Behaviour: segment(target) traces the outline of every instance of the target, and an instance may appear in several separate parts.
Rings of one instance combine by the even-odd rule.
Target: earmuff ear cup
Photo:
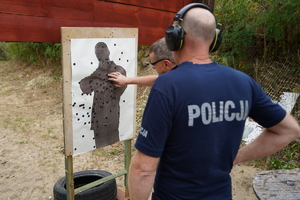
[[[214,52],[217,51],[217,50],[220,46],[222,42],[222,35],[220,30],[218,29],[216,29],[215,36],[213,41],[210,46],[210,52]]]
[[[183,41],[185,32],[184,32],[183,28],[179,25],[172,25],[168,27],[165,33],[165,39],[167,46],[167,48],[171,51],[176,51],[181,49],[183,45]]]

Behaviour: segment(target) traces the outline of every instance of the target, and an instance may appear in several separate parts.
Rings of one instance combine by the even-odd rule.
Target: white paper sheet
[[[94,92],[90,94],[83,94],[79,84],[80,81],[94,72],[98,67],[99,62],[95,53],[95,45],[100,42],[104,42],[108,47],[110,54],[109,59],[126,70],[126,76],[131,77],[136,77],[136,65],[137,61],[136,42],[136,38],[107,38],[91,39],[88,38],[84,39],[71,39],[71,52],[72,74],[72,111],[73,119],[72,117],[73,131],[73,155],[76,155],[96,149],[94,131],[90,130],[91,126],[91,116]],[[136,86],[132,85],[128,85],[123,94],[121,95],[119,103],[120,108],[119,129],[119,141],[125,140],[133,137],[135,129],[135,94]]]

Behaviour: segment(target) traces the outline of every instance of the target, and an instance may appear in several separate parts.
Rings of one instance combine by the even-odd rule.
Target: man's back
[[[160,157],[154,188],[157,195],[166,199],[231,199],[231,182],[229,174],[241,140],[245,121],[251,109],[260,109],[258,104],[268,102],[272,108],[272,103],[255,82],[248,76],[240,72],[216,63],[197,65],[185,61],[176,69],[159,77],[153,86],[143,118],[142,127],[147,133],[147,137],[139,136],[136,147],[141,152],[154,157]],[[285,113],[279,112],[278,121],[282,120]],[[256,117],[254,112],[255,117],[262,123],[266,124],[263,119]],[[156,105],[157,110],[147,109]],[[268,113],[262,117],[268,117]]]

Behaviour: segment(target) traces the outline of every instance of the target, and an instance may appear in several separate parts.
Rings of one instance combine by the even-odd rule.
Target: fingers
[[[116,77],[115,78],[121,75],[121,73],[119,72],[113,72],[109,74],[108,75],[108,76],[112,77]]]
[[[122,87],[120,84],[113,80],[116,80],[113,78],[108,78],[108,81],[111,81],[114,86],[117,87]]]
[[[118,84],[114,84],[115,87],[122,87],[122,86]]]

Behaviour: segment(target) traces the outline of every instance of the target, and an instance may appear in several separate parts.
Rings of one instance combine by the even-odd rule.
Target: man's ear
[[[164,60],[165,69],[168,71],[172,70],[171,69],[171,62],[168,60]]]

